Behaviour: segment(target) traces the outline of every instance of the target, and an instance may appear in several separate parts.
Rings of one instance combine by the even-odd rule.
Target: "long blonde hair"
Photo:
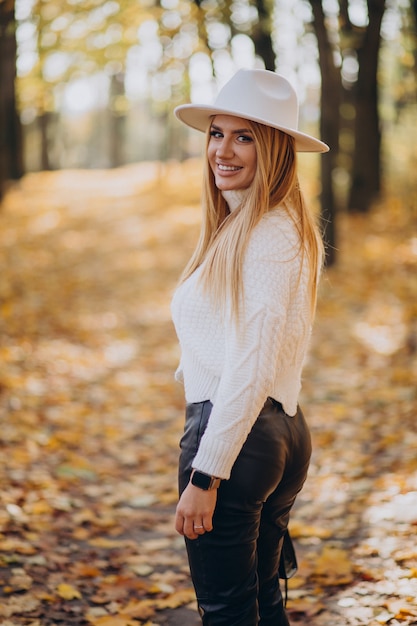
[[[230,297],[232,314],[237,318],[243,290],[242,273],[244,254],[252,231],[266,213],[279,206],[288,213],[298,231],[300,242],[299,252],[302,256],[302,264],[307,259],[309,266],[309,284],[312,314],[314,313],[317,295],[317,283],[323,257],[323,243],[314,217],[306,205],[299,186],[297,174],[297,162],[294,138],[279,130],[254,122],[248,122],[254,138],[257,157],[256,172],[246,198],[239,208],[230,213],[226,201],[217,187],[207,157],[204,164],[202,199],[203,216],[199,240],[196,248],[181,277],[181,283],[185,280],[205,261],[201,276],[203,287],[210,295],[211,299],[216,307],[224,308],[228,296]],[[207,133],[206,152],[210,139],[210,128]]]

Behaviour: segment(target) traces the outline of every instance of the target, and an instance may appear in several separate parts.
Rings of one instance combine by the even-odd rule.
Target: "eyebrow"
[[[236,129],[231,132],[234,134],[248,133],[252,134],[252,131],[248,128],[244,128],[240,129]],[[214,124],[211,124],[211,128],[218,131],[222,131],[222,128]]]

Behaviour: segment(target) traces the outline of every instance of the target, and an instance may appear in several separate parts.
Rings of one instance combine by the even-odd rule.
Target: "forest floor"
[[[183,416],[182,389],[172,380],[179,353],[168,309],[173,288],[195,242],[199,223],[199,162],[179,164],[141,164],[110,171],[70,171],[30,174],[10,189],[0,211],[0,458],[0,623],[4,626],[134,626],[141,625],[195,626],[199,623],[182,540],[172,528],[176,497],[176,467]],[[338,261],[323,277],[311,351],[305,370],[301,402],[312,430],[314,450],[309,477],[290,521],[300,568],[290,583],[288,608],[292,623],[316,626],[417,625],[417,277],[416,197],[390,195],[367,216],[338,216]]]

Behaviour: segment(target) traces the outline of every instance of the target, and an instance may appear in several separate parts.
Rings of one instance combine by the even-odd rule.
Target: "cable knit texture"
[[[291,416],[295,415],[301,386],[301,374],[311,332],[311,320],[307,261],[302,267],[298,233],[291,219],[283,209],[278,207],[264,216],[252,233],[245,255],[243,267],[244,302],[240,311],[238,324],[222,311],[216,309],[199,283],[200,267],[175,292],[172,302],[172,314],[181,349],[181,360],[175,377],[184,383],[186,401],[190,403],[211,400],[213,407],[208,424],[192,466],[208,474],[228,480],[233,465],[268,395],[281,402],[286,413]]]

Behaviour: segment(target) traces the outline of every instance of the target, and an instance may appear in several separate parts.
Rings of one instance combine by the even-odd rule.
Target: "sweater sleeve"
[[[225,360],[218,390],[206,430],[201,440],[193,465],[197,470],[228,480],[233,465],[244,443],[272,388],[280,361],[279,354],[283,333],[288,331],[287,314],[292,293],[299,278],[300,260],[298,238],[292,225],[283,227],[279,220],[267,219],[260,223],[253,233],[246,252],[243,269],[244,301],[240,311],[238,323],[230,319],[226,320],[226,339]]]

